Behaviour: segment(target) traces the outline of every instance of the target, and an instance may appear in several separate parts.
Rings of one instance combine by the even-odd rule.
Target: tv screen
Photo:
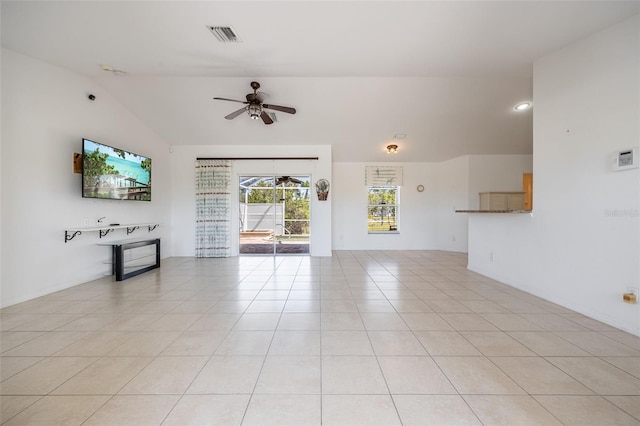
[[[115,148],[83,138],[83,158],[82,179],[83,183],[82,196],[86,198],[151,201],[151,159],[120,149]]]

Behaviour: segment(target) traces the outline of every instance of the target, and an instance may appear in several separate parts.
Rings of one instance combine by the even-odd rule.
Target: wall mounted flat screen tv
[[[89,140],[83,138],[82,196],[86,198],[151,201],[151,159],[140,155]]]

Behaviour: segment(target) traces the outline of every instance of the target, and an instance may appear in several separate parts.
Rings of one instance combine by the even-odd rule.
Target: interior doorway
[[[310,254],[310,176],[253,176],[239,176],[239,255],[260,254],[277,254],[306,255]]]

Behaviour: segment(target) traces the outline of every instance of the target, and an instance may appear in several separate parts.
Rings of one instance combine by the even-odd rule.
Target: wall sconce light
[[[397,154],[398,150],[398,145],[394,144],[391,144],[386,147],[388,155],[389,154]]]

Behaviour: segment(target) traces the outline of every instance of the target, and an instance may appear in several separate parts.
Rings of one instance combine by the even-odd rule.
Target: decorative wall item
[[[325,179],[321,179],[316,182],[316,190],[318,198],[318,200],[323,201],[327,201],[330,186],[329,182]]]
[[[83,161],[83,157],[82,154],[78,153],[73,153],[73,172],[77,174],[81,174],[83,165],[82,166]]]
[[[232,162],[228,160],[197,160],[195,167],[196,177],[196,257],[227,257],[231,255],[230,243],[231,237],[231,210],[230,206],[231,200],[231,184]]]

